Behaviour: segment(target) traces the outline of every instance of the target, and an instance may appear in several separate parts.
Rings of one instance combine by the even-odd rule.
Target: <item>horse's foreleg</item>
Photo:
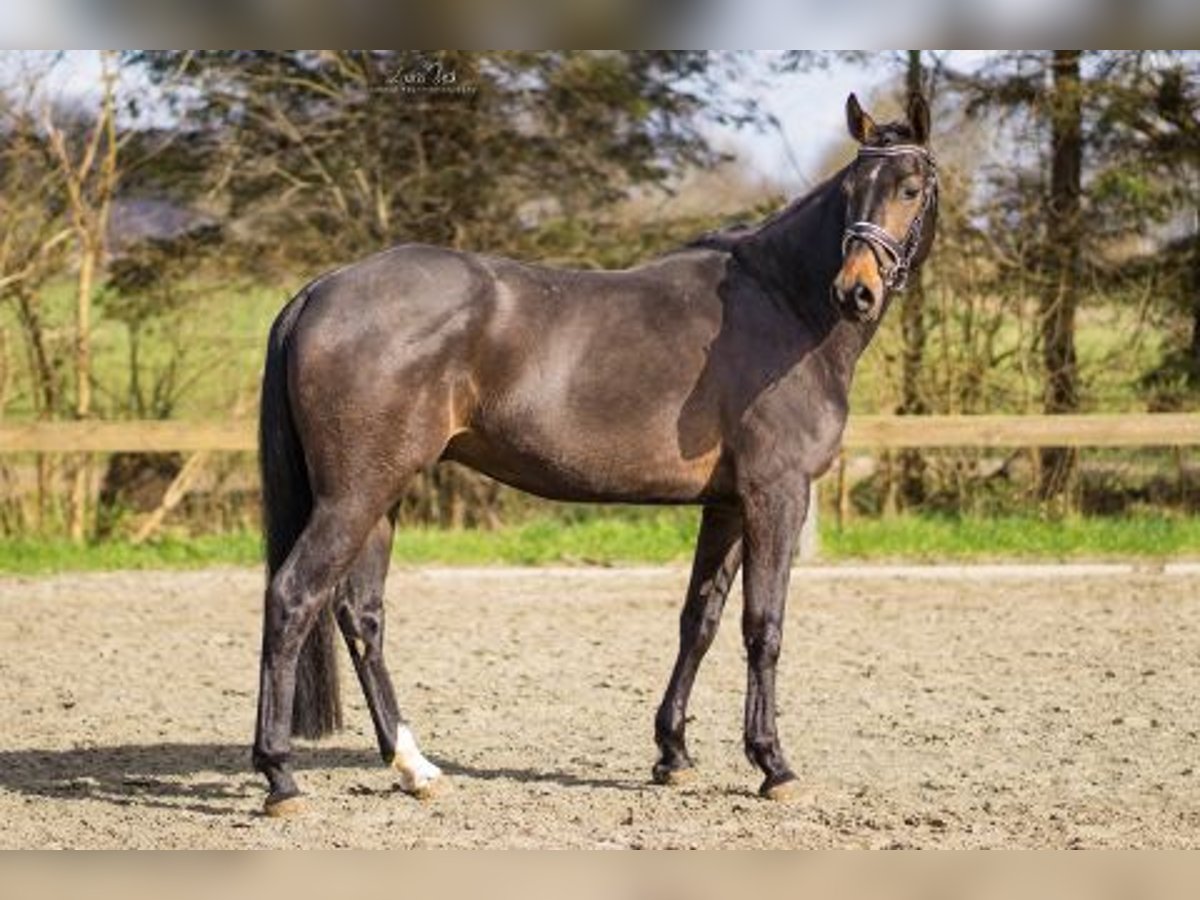
[[[727,595],[741,562],[742,552],[742,522],[739,510],[714,506],[704,508],[686,600],[679,620],[680,647],[670,680],[655,720],[655,736],[660,756],[652,771],[656,783],[669,784],[681,781],[693,766],[685,742],[686,708],[698,669],[716,634]]]
[[[748,665],[748,679],[745,709],[744,740],[746,755],[766,775],[759,792],[770,799],[783,799],[795,778],[787,763],[777,735],[775,696],[776,663],[779,657],[792,554],[808,505],[808,478],[797,478],[784,485],[748,488],[742,495],[745,521],[745,540],[744,605],[742,627]]]
[[[418,796],[429,792],[441,771],[421,754],[399,708],[392,682],[384,660],[384,586],[388,569],[394,526],[391,517],[381,518],[368,537],[358,558],[339,586],[337,617],[370,712],[382,758],[386,764],[399,770],[403,789]]]

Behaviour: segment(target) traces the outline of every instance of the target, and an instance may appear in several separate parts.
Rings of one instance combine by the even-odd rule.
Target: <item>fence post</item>
[[[819,496],[817,480],[810,480],[808,509],[806,518],[801,529],[798,545],[798,560],[802,563],[814,562],[818,558],[820,549],[819,534]]]

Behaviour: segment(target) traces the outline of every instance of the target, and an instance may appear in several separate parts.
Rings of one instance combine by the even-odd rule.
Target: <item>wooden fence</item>
[[[1034,447],[1057,446],[1096,447],[1171,446],[1200,445],[1200,413],[1165,413],[1155,414],[922,416],[916,417],[872,415],[851,416],[844,439],[845,448],[894,449],[910,447]],[[151,421],[0,423],[0,453],[141,452],[246,452],[256,450],[256,423],[242,420],[223,423],[199,423]]]

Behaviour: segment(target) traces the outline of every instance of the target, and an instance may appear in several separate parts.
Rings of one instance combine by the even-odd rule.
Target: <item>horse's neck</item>
[[[826,360],[828,369],[842,380],[848,389],[855,365],[876,331],[879,323],[859,323],[845,319],[835,307],[830,297],[830,288],[842,264],[841,240],[845,221],[845,197],[840,187],[844,170],[739,240],[737,254],[742,263],[766,286],[780,295],[812,334],[818,351]]]

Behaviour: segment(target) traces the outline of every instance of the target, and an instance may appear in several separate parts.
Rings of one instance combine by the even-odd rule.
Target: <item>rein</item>
[[[887,146],[859,147],[858,158],[889,158],[915,154],[926,159],[929,170],[923,189],[924,198],[921,207],[911,223],[903,240],[898,242],[884,228],[870,221],[856,221],[847,226],[842,239],[842,254],[844,259],[851,241],[860,240],[870,246],[880,263],[880,272],[887,291],[903,291],[924,230],[924,220],[936,200],[938,187],[936,160],[926,147],[909,144]]]

